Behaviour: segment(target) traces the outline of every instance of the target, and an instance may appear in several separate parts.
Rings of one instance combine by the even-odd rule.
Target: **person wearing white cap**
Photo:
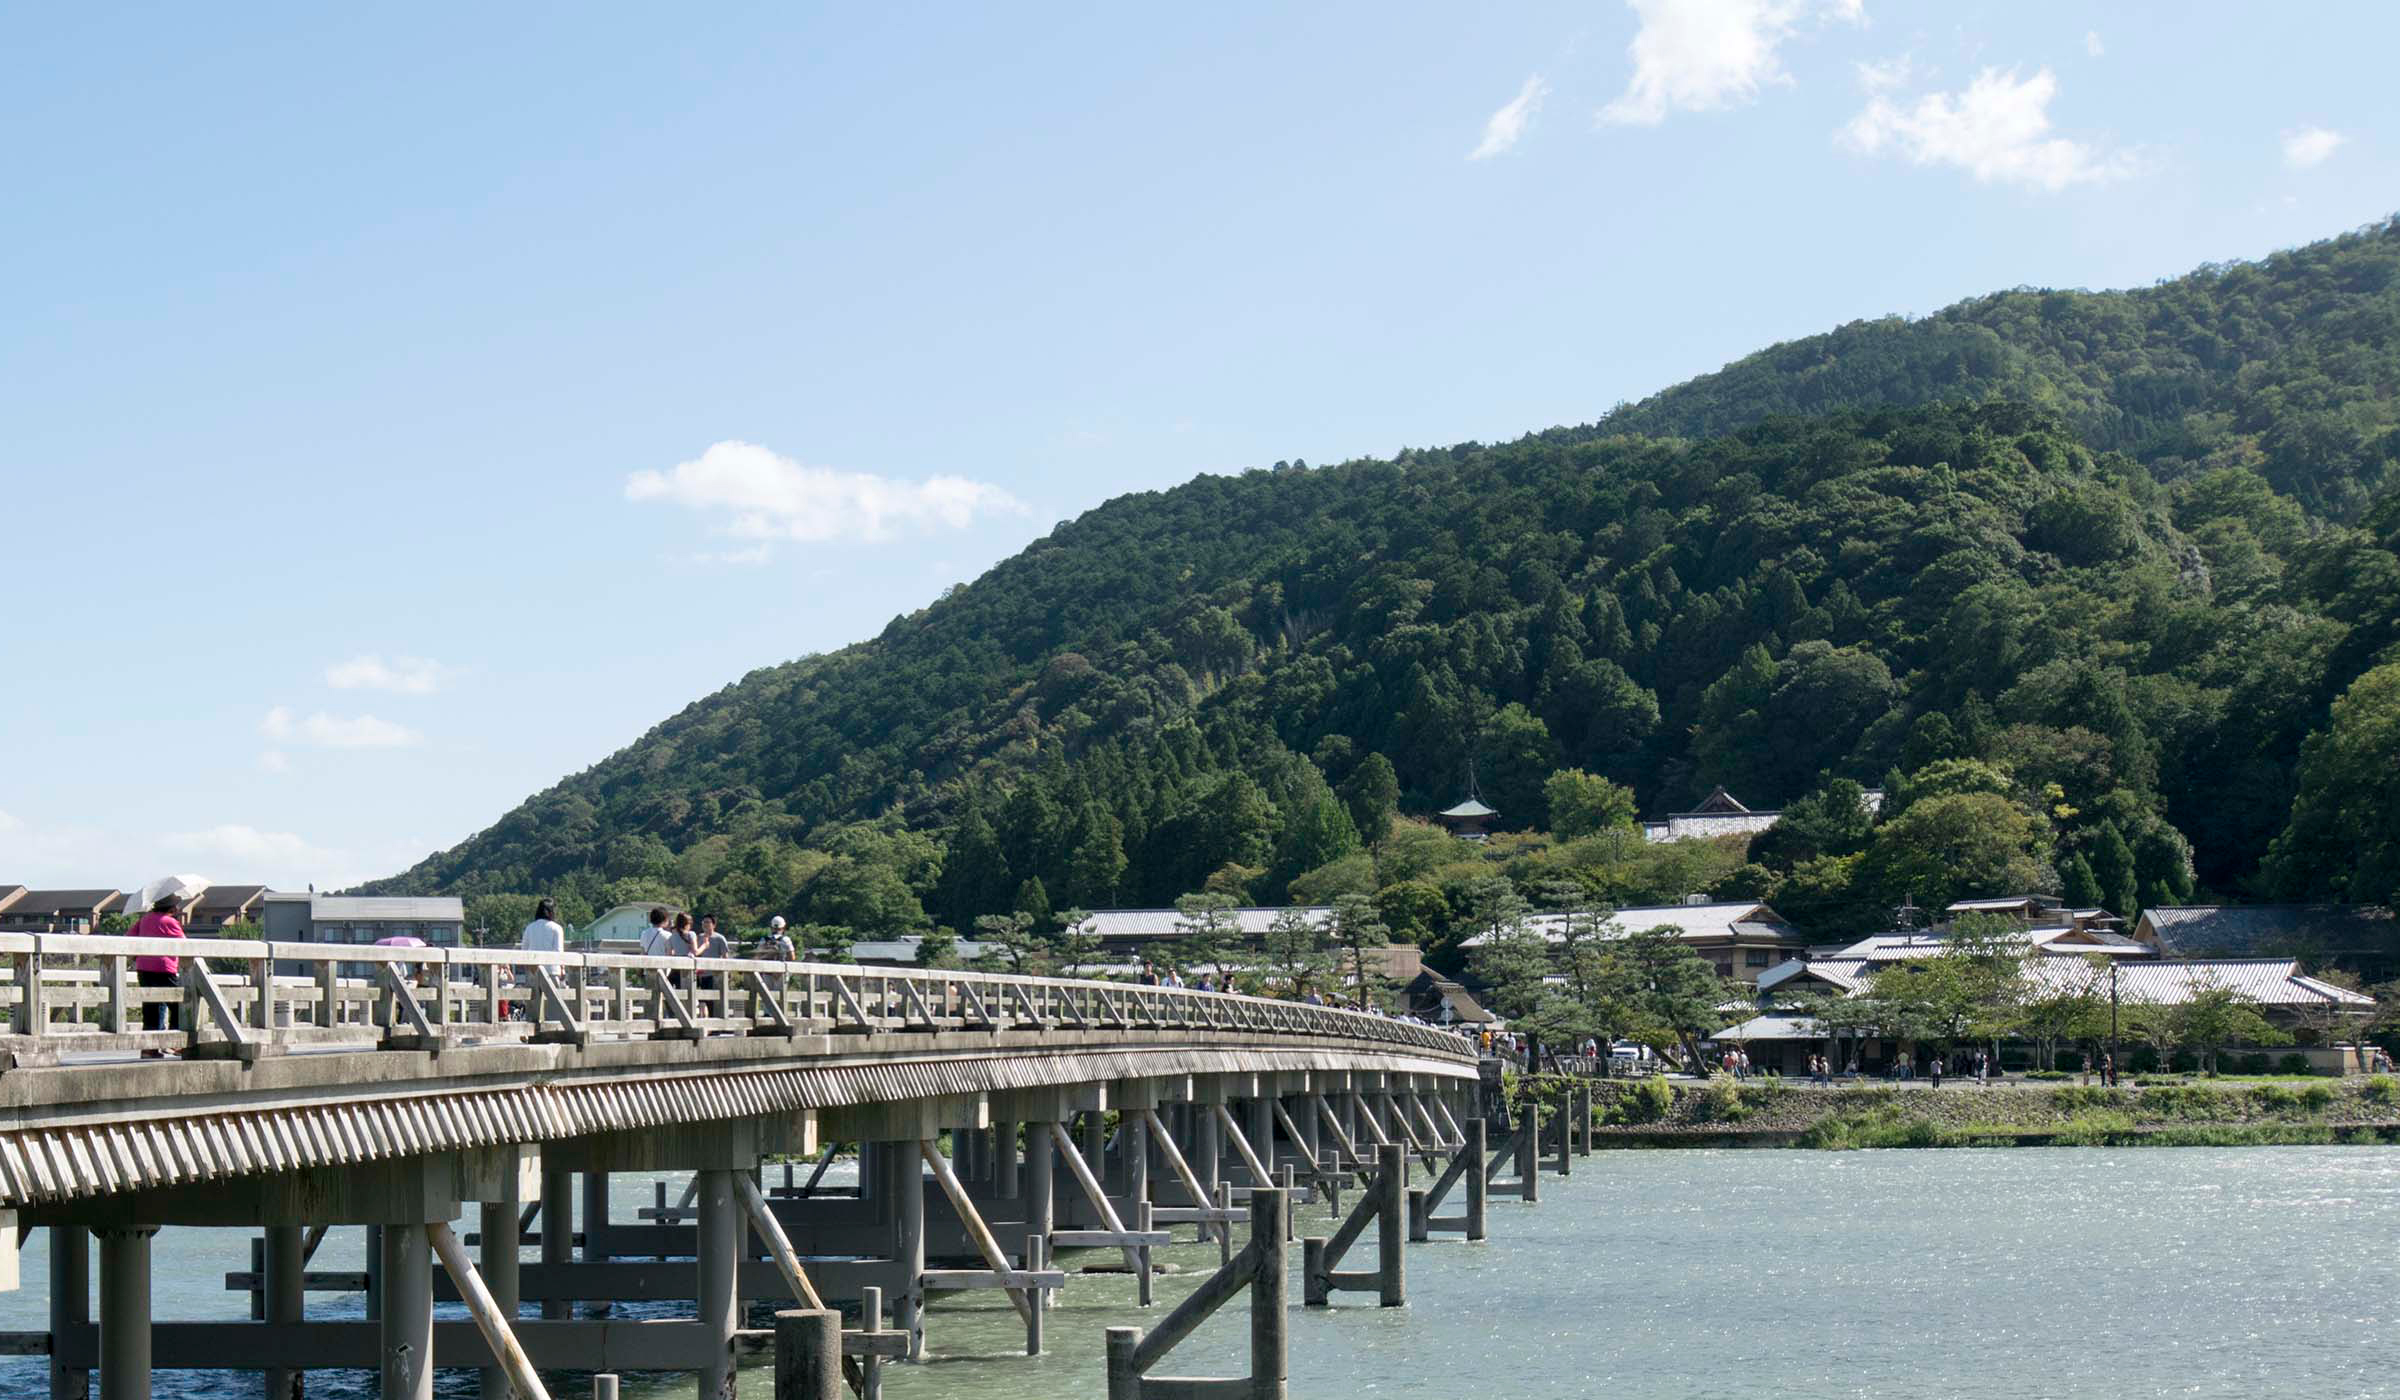
[[[774,957],[786,961],[792,960],[795,956],[795,946],[787,930],[786,920],[779,915],[771,918],[767,937],[765,941],[766,950]]]

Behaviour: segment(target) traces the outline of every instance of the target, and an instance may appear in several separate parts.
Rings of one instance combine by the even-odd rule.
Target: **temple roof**
[[[1494,816],[1498,814],[1496,810],[1487,806],[1478,799],[1471,797],[1457,805],[1440,813],[1440,817],[1465,819]]]

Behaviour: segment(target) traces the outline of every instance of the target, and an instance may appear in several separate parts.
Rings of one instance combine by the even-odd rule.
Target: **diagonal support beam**
[[[1352,1096],[1358,1107],[1357,1117],[1365,1126],[1372,1141],[1362,1143],[1362,1147],[1369,1145],[1379,1148],[1392,1145],[1392,1139],[1385,1130],[1381,1120],[1382,1116],[1375,1105],[1362,1094]]]
[[[387,994],[391,996],[396,1014],[406,1019],[418,1035],[431,1039],[433,1029],[406,980],[400,976],[394,964],[387,962],[377,964],[378,978]],[[201,983],[203,994],[214,1004],[218,1004],[213,983],[203,971]]]
[[[1273,1178],[1226,1105],[1220,1103],[1212,1105],[1221,1129],[1235,1149],[1260,1189],[1269,1189]]]
[[[565,1028],[567,1036],[578,1045],[588,1044],[589,1034],[583,1019],[577,1012],[572,999],[548,966],[536,964],[532,969],[539,1004],[546,1004]],[[535,1016],[536,1029],[543,1018],[538,1005]]]
[[[1369,1160],[1347,1133],[1339,1118],[1322,1095],[1312,1095],[1312,1100],[1323,1124],[1331,1133],[1345,1160],[1364,1166]],[[1291,1131],[1287,1119],[1287,1132]]]
[[[1437,1112],[1441,1122],[1447,1132],[1447,1141],[1454,1147],[1462,1145],[1466,1142],[1466,1132],[1445,1101],[1440,1095],[1435,1095],[1430,1100],[1433,1109]]]
[[[465,1302],[478,1328],[520,1400],[551,1400],[536,1369],[516,1338],[511,1324],[483,1281],[447,1221],[435,1221],[425,1226],[436,1252]]]
[[[696,1031],[696,1026],[690,1010],[674,984],[673,975],[664,969],[653,968],[648,970],[655,998],[653,1019],[659,1029],[664,1031],[670,1016],[682,1032],[689,1033]]]
[[[810,1310],[823,1310],[826,1305],[806,1273],[787,1234],[761,1194],[754,1180],[744,1171],[731,1172],[738,1197],[754,1229],[766,1244],[776,1264],[797,1300]]]
[[[1107,1229],[1116,1234],[1126,1233],[1126,1227],[1086,1160],[1063,1125],[1055,1122],[1047,1125],[1060,1154],[1088,1199],[1100,1214]],[[1142,1266],[1139,1252],[1134,1246],[1125,1246],[1124,1251],[1128,1267],[1138,1275]]]
[[[1172,1134],[1154,1109],[1145,1108],[1138,1110],[1151,1129],[1151,1140],[1158,1145],[1172,1172],[1191,1195],[1196,1207],[1206,1208],[1213,1204],[1211,1196],[1183,1155]],[[1197,1238],[1204,1240],[1208,1237],[1204,1229]],[[1224,1229],[1223,1222],[1218,1222],[1218,1229]]]
[[[1012,1265],[956,1175],[952,1165],[932,1139],[921,1139],[918,1144],[921,1157],[929,1167],[991,1269],[1004,1278],[1014,1272]],[[1005,1290],[1023,1321],[1031,1328],[1036,1326],[1034,1308],[1039,1299],[1032,1288],[1012,1288]]]
[[[770,985],[764,972],[755,968],[743,973],[750,987],[750,1014],[754,1020],[761,1018],[761,1013],[781,1033],[789,1035],[794,1033],[792,1022],[780,1004],[778,989]]]

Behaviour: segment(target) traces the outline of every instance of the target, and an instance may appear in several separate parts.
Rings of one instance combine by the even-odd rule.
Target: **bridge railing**
[[[0,1057],[0,1065],[54,1063],[59,1056],[156,1052],[238,1060],[311,1048],[427,1049],[456,1044],[695,1038],[724,1034],[792,1036],[1028,1030],[1151,1030],[1333,1037],[1466,1057],[1469,1043],[1451,1031],[1366,1012],[1219,992],[974,971],[514,950],[0,933]],[[177,959],[172,985],[144,985],[135,961],[144,958]]]

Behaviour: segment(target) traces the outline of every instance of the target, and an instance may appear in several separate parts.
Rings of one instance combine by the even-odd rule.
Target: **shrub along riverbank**
[[[2400,1143],[2400,1080],[2379,1076],[2365,1079],[2255,1082],[2198,1080],[2109,1087],[2020,1083],[1833,1087],[1794,1085],[1775,1080],[1674,1082],[1663,1079],[1600,1082],[1594,1086],[1595,1144],[1620,1147],[1747,1146],[1846,1148],[2044,1145],[2137,1145],[2188,1146]]]

